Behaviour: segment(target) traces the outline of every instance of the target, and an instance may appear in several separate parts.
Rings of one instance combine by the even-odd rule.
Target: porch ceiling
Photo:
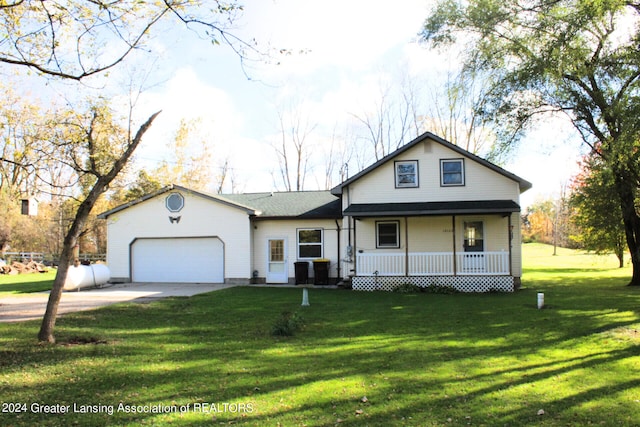
[[[345,215],[357,217],[405,216],[425,216],[448,215],[496,214],[508,214],[514,212],[520,212],[520,206],[512,200],[483,200],[479,201],[428,202],[398,203],[387,203],[353,204],[343,211]]]

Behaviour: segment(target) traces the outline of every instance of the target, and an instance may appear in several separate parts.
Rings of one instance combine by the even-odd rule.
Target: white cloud
[[[201,81],[191,68],[181,68],[175,74],[162,88],[153,92],[143,94],[140,103],[140,114],[150,115],[153,111],[163,110],[145,136],[145,140],[140,150],[145,152],[141,157],[152,158],[156,159],[175,134],[181,120],[200,120],[198,128],[200,134],[209,140],[214,146],[232,139],[238,132],[242,125],[242,114],[235,110],[233,99],[225,91]]]
[[[277,57],[278,66],[271,67],[262,71],[280,75],[307,74],[319,69],[333,66],[358,70],[365,69],[378,60],[381,55],[400,44],[405,44],[414,39],[427,15],[426,2],[418,0],[409,0],[396,4],[366,0],[336,0],[314,1],[279,0],[271,2],[263,2],[247,6],[245,13],[245,32],[263,43],[268,43],[277,50],[285,49],[293,54]],[[303,49],[306,54],[298,54]]]

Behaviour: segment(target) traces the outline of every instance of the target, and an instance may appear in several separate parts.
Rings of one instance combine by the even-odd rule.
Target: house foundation
[[[451,287],[461,292],[480,293],[496,291],[501,292],[513,292],[515,289],[515,283],[517,278],[510,276],[381,276],[357,276],[352,278],[352,287],[354,290],[367,291],[392,291],[398,286],[409,283],[419,287],[425,287],[436,286]]]

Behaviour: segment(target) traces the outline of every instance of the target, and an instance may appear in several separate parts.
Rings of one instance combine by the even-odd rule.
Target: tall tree
[[[631,254],[633,269],[630,285],[640,285],[640,219],[635,204],[640,183],[640,52],[640,5],[631,1],[577,0],[440,0],[427,20],[422,35],[424,40],[434,46],[452,45],[461,35],[469,48],[465,63],[466,70],[485,73],[488,97],[482,112],[499,124],[498,141],[506,145],[516,142],[537,119],[548,114],[566,114],[585,143],[602,159],[604,167],[612,171],[614,193],[620,207],[627,245]]]
[[[572,222],[578,227],[578,232],[574,238],[586,249],[601,253],[613,253],[617,256],[620,268],[624,267],[625,239],[624,226],[619,204],[611,195],[614,191],[614,178],[611,170],[605,167],[600,157],[588,154],[583,161],[582,172],[575,177],[572,183],[570,202],[572,209]]]
[[[153,172],[149,173],[144,169],[140,169],[133,184],[129,186],[122,196],[121,202],[127,202],[132,201],[159,190],[164,186],[163,184]]]
[[[18,198],[34,194],[40,189],[38,176],[45,173],[47,169],[47,159],[39,155],[41,146],[49,137],[50,129],[44,125],[44,119],[46,115],[39,106],[17,95],[11,88],[0,84],[4,96],[0,106],[0,189],[3,189]]]
[[[55,342],[54,331],[57,311],[68,269],[73,261],[74,249],[85,229],[90,213],[100,197],[127,163],[149,128],[159,113],[154,114],[133,134],[128,128],[121,128],[116,124],[111,112],[106,106],[93,105],[86,115],[69,114],[65,122],[66,126],[58,128],[58,139],[53,143],[50,155],[57,157],[75,171],[80,181],[84,181],[86,191],[77,208],[74,220],[66,233],[57,271],[38,336],[40,341]]]
[[[197,190],[204,190],[213,184],[212,155],[205,139],[201,139],[198,145],[196,139],[198,137],[197,130],[200,120],[190,120],[182,119],[175,133],[173,140],[169,142],[168,147],[171,153],[171,161],[164,160],[153,173],[163,185],[178,184]]]

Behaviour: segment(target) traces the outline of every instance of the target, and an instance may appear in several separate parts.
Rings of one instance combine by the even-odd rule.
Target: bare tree
[[[497,157],[498,153],[492,152],[496,137],[488,121],[477,111],[481,111],[486,100],[486,94],[482,91],[481,80],[475,73],[460,73],[456,75],[448,73],[441,91],[434,87],[430,92],[430,108],[423,118],[423,126],[428,127],[432,131],[447,140],[473,153],[482,153],[490,157]]]
[[[309,171],[309,162],[311,153],[309,137],[318,124],[312,123],[306,118],[302,117],[302,112],[298,109],[289,114],[285,115],[281,110],[278,113],[280,128],[280,141],[273,145],[277,156],[279,168],[279,177],[286,191],[301,191],[304,189],[306,176]]]
[[[371,154],[376,161],[402,146],[421,132],[421,117],[418,113],[419,109],[419,98],[415,80],[403,72],[397,86],[380,83],[380,91],[378,100],[370,106],[366,107],[363,112],[358,114],[352,113],[351,115],[364,130],[364,134],[357,138],[367,141],[368,146],[360,150]]]

